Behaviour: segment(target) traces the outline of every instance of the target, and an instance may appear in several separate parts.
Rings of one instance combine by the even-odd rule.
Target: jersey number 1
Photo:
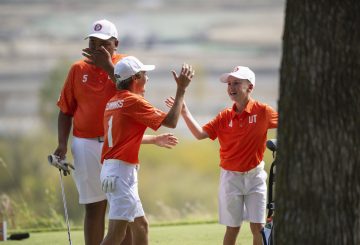
[[[109,147],[113,147],[112,131],[112,122],[113,116],[111,116],[108,122],[108,145]]]

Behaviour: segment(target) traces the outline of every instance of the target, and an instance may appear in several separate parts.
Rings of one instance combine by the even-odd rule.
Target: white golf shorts
[[[107,176],[116,176],[115,185],[115,191],[106,194],[109,204],[109,211],[108,218],[111,220],[125,220],[131,222],[133,222],[135,218],[144,216],[145,215],[140,198],[138,192],[138,182],[137,173],[140,165],[126,163],[126,162],[114,159],[105,160],[102,168],[100,178],[102,182]]]
[[[83,138],[73,137],[71,150],[74,160],[74,165],[75,169],[73,175],[79,195],[79,204],[86,204],[98,202],[106,199],[106,194],[102,191],[100,179],[101,165],[100,160],[102,148],[103,143],[93,139],[89,139]]]
[[[233,171],[228,171],[221,168],[218,200],[219,202],[219,223],[231,227],[240,227],[243,221],[247,220],[252,223],[265,223],[266,199],[267,188],[266,185],[267,174],[264,169],[264,162],[261,162],[256,168],[246,173],[244,173]]]

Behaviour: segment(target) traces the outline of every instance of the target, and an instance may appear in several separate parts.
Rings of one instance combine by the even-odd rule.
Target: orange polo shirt
[[[278,121],[278,113],[268,105],[259,102],[251,99],[242,113],[235,113],[235,103],[232,108],[228,108],[219,113],[212,121],[211,121],[202,127],[208,134],[210,139],[214,140],[218,138],[220,145],[220,166],[226,170],[243,172],[248,171],[254,168],[263,160],[263,156],[266,148],[266,142],[267,130],[270,128],[276,128]]]
[[[114,97],[110,99],[106,106],[104,116],[104,122],[105,134],[101,162],[105,159],[118,159],[133,164],[139,163],[138,155],[141,142],[146,128],[149,127],[156,131],[161,125],[167,114],[155,108],[141,96],[134,94],[127,90],[118,90]]]
[[[83,59],[74,63],[71,67],[61,92],[57,105],[63,113],[68,115],[73,116],[73,135],[77,137],[86,138],[91,138],[105,135],[104,134],[103,123],[103,116],[106,103],[116,92],[116,87],[114,82],[109,77],[105,71],[93,65],[86,64]],[[116,54],[111,58],[114,64],[127,55],[120,54]]]

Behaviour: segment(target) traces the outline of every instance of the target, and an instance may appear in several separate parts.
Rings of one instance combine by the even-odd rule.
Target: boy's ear
[[[253,84],[250,83],[248,88],[251,92],[252,91],[254,87]]]

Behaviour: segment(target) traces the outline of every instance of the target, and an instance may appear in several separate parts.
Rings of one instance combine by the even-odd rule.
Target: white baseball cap
[[[111,22],[105,19],[103,19],[101,20],[95,21],[92,26],[92,28],[89,35],[84,39],[86,39],[90,37],[95,37],[103,40],[107,40],[111,38],[112,37],[118,38],[118,33],[116,28],[114,24]]]
[[[247,67],[241,66],[236,66],[233,71],[229,73],[225,73],[220,76],[220,81],[226,83],[229,76],[232,76],[236,78],[243,79],[247,79],[254,87],[255,85],[255,76],[254,72]]]
[[[147,71],[154,70],[156,66],[152,65],[145,65],[135,57],[133,56],[127,56],[122,59],[115,65],[114,72],[115,77],[121,81],[125,80],[136,74],[141,71]]]

